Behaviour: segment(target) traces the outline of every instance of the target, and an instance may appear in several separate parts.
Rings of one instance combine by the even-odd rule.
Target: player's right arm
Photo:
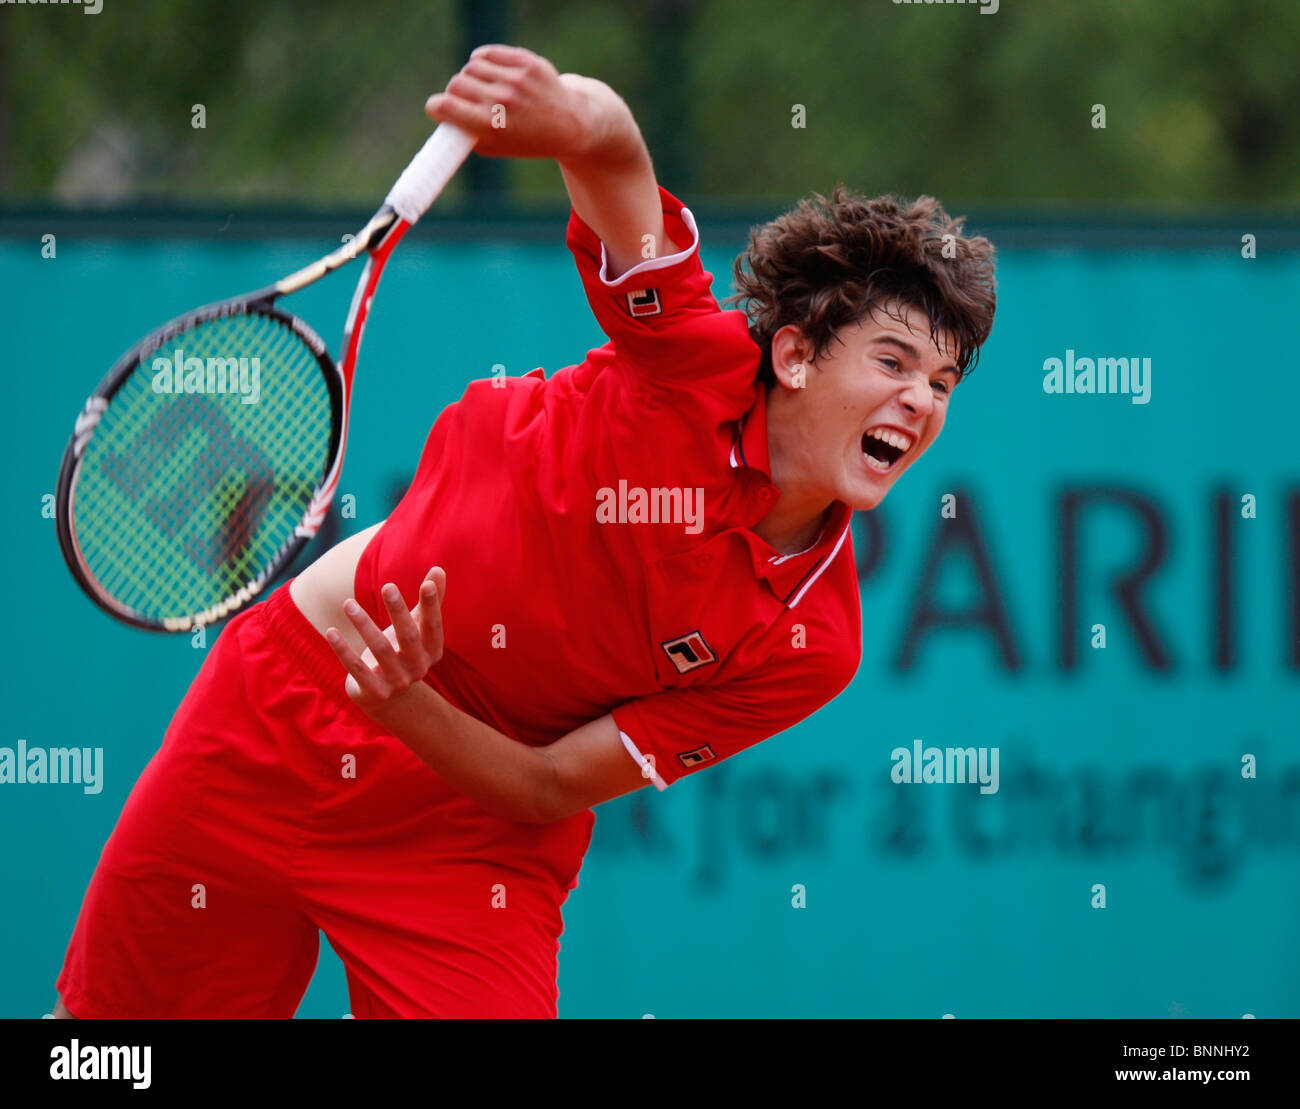
[[[648,150],[627,104],[603,82],[573,74],[559,74],[547,60],[519,47],[480,46],[443,92],[430,98],[426,109],[433,119],[455,123],[477,136],[476,152],[492,156],[556,158],[574,207],[567,234],[596,321],[617,350],[621,366],[650,391],[668,390],[676,399],[683,389],[706,388],[738,419],[753,405],[757,357],[743,313],[723,313],[712,294],[712,276],[703,269],[699,255],[699,231],[689,210],[657,183]]]
[[[425,109],[434,120],[451,122],[477,136],[476,153],[492,157],[550,157],[558,161],[575,212],[600,238],[606,248],[607,276],[611,280],[646,258],[666,249],[661,203],[649,152],[627,104],[604,82],[574,74],[559,74],[549,61],[526,49],[501,44],[478,47],[442,93],[431,96]]]

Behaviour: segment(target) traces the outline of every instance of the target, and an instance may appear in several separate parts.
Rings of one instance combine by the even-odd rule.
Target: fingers
[[[426,104],[426,113],[440,122],[447,121],[477,133],[491,127],[493,111],[497,105],[514,103],[515,97],[513,90],[523,75],[518,68],[508,68],[483,58],[473,59],[449,81],[444,92],[430,97]]]
[[[403,691],[419,680],[441,659],[443,648],[441,598],[445,590],[446,576],[441,567],[433,567],[421,584],[420,597],[415,610],[408,610],[399,588],[388,582],[379,593],[391,620],[390,627],[381,631],[363,608],[350,598],[343,605],[344,610],[368,648],[359,656],[335,627],[328,628],[325,637],[351,677],[346,689],[355,702],[365,699],[383,700]]]
[[[506,84],[518,79],[520,72],[517,67],[506,67],[487,60],[474,58],[464,66],[461,73],[475,79],[489,86]]]
[[[355,600],[349,599],[343,606],[345,612],[373,654],[378,666],[390,683],[401,685],[405,676],[401,665],[391,642]]]
[[[419,607],[419,634],[422,645],[432,660],[431,665],[435,664],[441,659],[444,642],[441,608],[441,598],[445,590],[445,572],[439,567],[434,567],[421,585]]]
[[[527,49],[491,43],[475,50],[460,71],[451,78],[444,91],[428,98],[425,112],[434,120],[458,125],[478,138],[477,153],[489,156],[550,157],[552,148],[563,149],[572,139],[558,124],[566,119],[563,109],[569,98],[553,65]],[[506,137],[507,111],[512,129],[519,132]]]
[[[526,66],[539,56],[524,48],[500,44],[483,44],[471,52],[471,60],[482,60],[506,66]]]
[[[426,104],[426,114],[435,121],[451,123],[474,135],[481,135],[490,130],[490,105],[475,104],[447,93],[440,93],[430,97]]]
[[[336,628],[331,627],[326,630],[325,637],[339,659],[347,670],[352,680],[347,684],[347,691],[354,701],[363,699],[352,692],[353,682],[365,698],[380,700],[387,698],[392,691],[389,685],[382,675],[365,664]]]
[[[484,80],[465,71],[461,71],[450,80],[446,88],[446,93],[458,99],[477,105],[490,105],[500,99],[495,83]]]
[[[389,615],[392,629],[396,636],[399,654],[410,661],[418,658],[423,661],[421,632],[396,585],[389,582],[381,591],[381,596]],[[416,668],[411,664],[411,671]]]

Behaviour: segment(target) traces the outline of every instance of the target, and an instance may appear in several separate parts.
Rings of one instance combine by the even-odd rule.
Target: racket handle
[[[390,190],[385,202],[408,224],[415,224],[427,210],[467,157],[477,140],[465,131],[449,123],[443,122],[438,125],[428,140],[402,173]]]

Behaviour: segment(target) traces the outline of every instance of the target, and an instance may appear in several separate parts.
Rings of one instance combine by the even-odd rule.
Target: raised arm
[[[442,93],[430,97],[425,110],[434,120],[452,122],[477,136],[476,153],[488,156],[554,158],[559,164],[574,210],[602,241],[606,250],[607,278],[611,280],[647,258],[675,252],[676,246],[665,241],[661,202],[649,153],[627,103],[603,82],[574,74],[559,74],[548,60],[523,48],[501,45],[479,46]]]

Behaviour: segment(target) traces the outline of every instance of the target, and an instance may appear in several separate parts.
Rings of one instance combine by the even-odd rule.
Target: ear
[[[771,349],[773,371],[779,385],[788,389],[800,389],[806,387],[812,358],[814,354],[814,347],[797,325],[785,325],[772,336]]]

